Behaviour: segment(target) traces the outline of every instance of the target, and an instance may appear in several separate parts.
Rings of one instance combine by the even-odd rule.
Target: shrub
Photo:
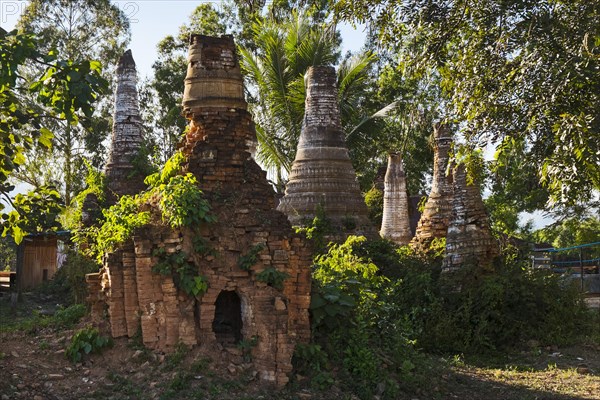
[[[94,260],[76,251],[70,250],[69,249],[66,260],[56,273],[52,279],[44,286],[40,290],[47,293],[55,294],[63,298],[67,298],[69,302],[78,303],[83,303],[87,296],[87,286],[85,282],[85,274],[98,272],[101,266]]]
[[[88,326],[75,333],[75,334],[72,338],[70,343],[66,350],[66,355],[73,363],[81,361],[83,356],[92,353],[97,353],[113,344],[111,339],[100,335],[98,329]]]
[[[588,315],[577,289],[552,272],[527,269],[528,262],[510,249],[504,249],[504,259],[497,265],[494,273],[486,275],[476,274],[477,266],[465,265],[457,273],[441,274],[439,257],[419,258],[407,247],[400,248],[387,241],[368,241],[363,238],[349,237],[344,244],[330,246],[328,253],[317,257],[313,277],[314,286],[311,304],[313,335],[316,345],[320,345],[329,360],[341,367],[339,376],[363,398],[371,398],[379,383],[388,388],[382,397],[392,398],[397,390],[410,388],[422,379],[418,368],[425,361],[416,349],[416,345],[428,351],[457,354],[511,349],[531,338],[545,344],[566,344],[591,331]],[[301,361],[307,350],[300,348],[295,357]]]

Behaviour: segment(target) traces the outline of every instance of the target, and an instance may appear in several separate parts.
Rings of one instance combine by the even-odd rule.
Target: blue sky
[[[131,26],[131,38],[130,47],[137,65],[140,78],[152,75],[151,67],[157,55],[156,48],[157,43],[167,35],[177,35],[180,25],[187,22],[190,14],[203,1],[193,0],[113,0],[114,4],[120,8],[130,20]],[[28,2],[23,0],[0,0],[0,26],[8,30],[13,28]],[[348,25],[340,25],[343,41],[344,51],[358,51],[363,45],[365,36],[360,28],[354,29]],[[219,7],[222,1],[210,1],[215,7]]]

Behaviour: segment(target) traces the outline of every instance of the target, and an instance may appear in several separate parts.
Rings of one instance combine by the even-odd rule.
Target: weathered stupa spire
[[[113,194],[119,196],[138,193],[145,188],[143,181],[144,177],[134,170],[134,160],[141,149],[143,138],[143,132],[139,109],[137,87],[137,73],[131,50],[127,50],[119,60],[116,72],[117,78],[111,143],[108,160],[105,169],[110,198]]]
[[[446,244],[446,253],[443,263],[443,271],[451,271],[455,270],[464,264],[472,264],[480,271],[490,270],[493,260],[499,253],[498,245],[491,233],[489,221],[477,182],[468,183],[464,164],[459,164],[453,168],[453,180],[454,194],[451,220],[448,229]]]
[[[420,251],[427,252],[433,239],[446,237],[447,232],[452,210],[452,200],[453,196],[452,179],[450,175],[446,175],[449,159],[449,154],[453,140],[451,131],[447,125],[443,124],[436,124],[434,127],[434,164],[432,188],[423,212],[417,226],[415,236],[411,242],[411,246]]]
[[[320,207],[342,238],[350,234],[365,234],[369,236],[376,236],[375,230],[368,219],[368,211],[360,191],[355,172],[351,162],[342,129],[338,104],[335,68],[327,66],[314,66],[308,70],[306,78],[306,91],[305,114],[296,155],[286,188],[286,194],[281,200],[278,209],[286,214],[293,225],[305,225],[315,217]]]
[[[183,146],[183,151],[187,159],[187,171],[195,174],[203,183],[203,191],[210,191],[214,188],[221,190],[222,184],[231,187],[241,185],[248,181],[248,172],[245,168],[256,169],[257,177],[261,174],[260,168],[252,163],[248,164],[256,137],[253,123],[247,109],[247,104],[244,97],[243,81],[232,35],[213,37],[201,35],[191,35],[190,42],[187,73],[183,98],[183,115],[188,119],[190,124]],[[266,193],[271,191],[266,180],[257,178],[257,183]],[[258,205],[270,208],[276,207],[274,197],[264,202],[260,201]]]
[[[406,187],[406,176],[403,168],[402,157],[400,153],[390,153],[388,159],[388,165],[384,183],[384,198],[382,224],[380,234],[383,238],[388,239],[400,245],[405,245],[409,243],[412,237],[412,233],[410,227],[408,204],[408,197]]]

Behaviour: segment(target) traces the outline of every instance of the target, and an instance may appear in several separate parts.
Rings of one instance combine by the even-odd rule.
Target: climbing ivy
[[[152,271],[164,275],[172,275],[176,286],[190,296],[201,296],[208,290],[208,284],[205,277],[197,274],[197,269],[193,264],[188,261],[188,254],[180,250],[169,254],[164,248],[158,248],[153,251],[152,255],[159,258],[159,262],[153,266]]]
[[[238,267],[245,271],[249,271],[252,266],[255,265],[258,259],[258,255],[266,246],[262,243],[255,245],[249,250],[248,254],[241,256],[238,260]]]
[[[217,219],[210,212],[210,204],[204,199],[202,191],[198,187],[196,179],[191,173],[184,175],[178,175],[171,178],[168,183],[162,184],[156,189],[160,194],[160,198],[159,207],[162,213],[164,220],[172,227],[192,226],[200,224],[204,222],[213,222]]]
[[[149,185],[149,189],[138,195],[133,196],[123,195],[116,204],[103,211],[104,221],[101,226],[83,229],[76,237],[79,243],[89,245],[88,252],[100,261],[105,253],[114,251],[121,244],[128,240],[136,229],[151,222],[151,214],[148,206],[153,203],[157,204],[162,216],[162,221],[174,228],[199,226],[204,223],[210,223],[216,220],[215,216],[210,213],[210,205],[204,198],[196,179],[191,173],[181,175],[181,164],[185,158],[179,151],[167,161],[162,171],[152,174],[145,179],[145,183]]]
[[[283,281],[291,276],[288,273],[279,271],[273,267],[269,267],[264,270],[256,274],[256,280],[267,283],[268,285],[280,290],[284,289],[283,288]]]

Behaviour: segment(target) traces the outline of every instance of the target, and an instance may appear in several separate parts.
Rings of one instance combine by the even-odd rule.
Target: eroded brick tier
[[[191,37],[183,112],[190,121],[190,130],[181,146],[186,158],[184,170],[196,176],[218,222],[178,230],[156,223],[138,231],[132,241],[118,251],[107,256],[102,280],[113,337],[133,336],[140,327],[144,344],[153,349],[170,350],[179,342],[201,346],[220,360],[240,366],[243,362],[237,342],[256,338],[256,345],[251,349],[252,365],[260,379],[280,385],[285,384],[292,369],[291,360],[296,343],[309,341],[310,336],[309,315],[312,251],[304,240],[293,231],[285,215],[275,209],[275,193],[267,181],[265,172],[250,158],[249,146],[255,139],[254,126],[243,97],[242,79],[232,36],[215,38],[196,35]],[[208,282],[208,291],[198,298],[190,297],[176,287],[173,278],[152,272],[159,259],[153,255],[161,247],[168,253],[184,251],[187,259]],[[288,275],[281,290],[258,280],[256,275],[269,267]],[[256,261],[247,271],[240,267],[241,258],[258,249]],[[206,251],[196,251],[200,237]]]
[[[144,176],[135,172],[134,161],[141,149],[143,138],[143,129],[140,115],[137,88],[137,75],[135,63],[130,50],[126,50],[119,60],[116,72],[116,87],[112,133],[109,155],[105,169],[109,197],[109,201],[114,202],[119,196],[136,194],[145,189]]]
[[[499,254],[499,247],[491,232],[488,216],[483,202],[478,184],[468,184],[467,177],[464,164],[453,167],[453,181],[454,195],[452,205],[452,214],[446,240],[446,253],[443,263],[443,271],[447,272],[455,270],[465,264],[471,264],[481,271],[490,271],[493,259]]]
[[[306,98],[305,113],[296,154],[286,187],[285,196],[281,199],[278,209],[286,214],[293,225],[304,226],[312,221],[317,214],[318,208],[322,209],[331,222],[340,241],[350,234],[362,234],[373,238],[378,236],[368,217],[368,211],[360,190],[355,171],[350,159],[341,124],[336,83],[335,68],[327,66],[315,66],[308,70],[306,78]]]
[[[388,159],[388,166],[384,181],[384,195],[382,223],[380,234],[383,238],[388,239],[400,245],[405,245],[409,243],[412,237],[412,234],[410,226],[408,198],[406,184],[406,177],[403,166],[401,153],[390,153]]]
[[[417,226],[415,236],[409,244],[418,251],[424,252],[428,252],[431,242],[436,238],[442,238],[446,237],[447,232],[452,212],[452,200],[453,196],[452,177],[450,174],[446,175],[449,159],[449,155],[453,139],[451,131],[447,125],[439,124],[434,125],[434,168],[433,173],[432,188]]]

